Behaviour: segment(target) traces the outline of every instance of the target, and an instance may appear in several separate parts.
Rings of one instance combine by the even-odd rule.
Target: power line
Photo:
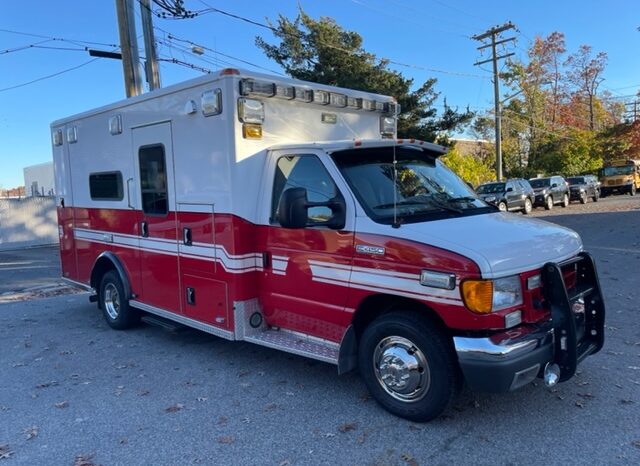
[[[119,45],[100,42],[71,39],[66,38],[49,36],[18,31],[4,29],[0,29],[0,32],[8,33],[25,36],[37,38],[46,39],[49,41],[59,41],[73,43],[77,44],[99,45],[107,47],[119,48]]]
[[[60,75],[80,68],[90,64],[101,58],[95,58],[93,59],[73,67],[69,68],[44,76],[37,78],[33,80],[16,85],[0,89],[0,92],[3,92],[26,86],[34,83],[55,77]]]

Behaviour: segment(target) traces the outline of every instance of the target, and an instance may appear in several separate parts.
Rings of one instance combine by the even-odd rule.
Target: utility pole
[[[150,4],[150,0],[140,0],[140,6],[143,31],[145,46],[145,50],[146,60],[145,65],[146,77],[150,91],[161,87],[154,34],[152,20],[152,14]]]
[[[125,87],[127,98],[142,94],[143,88],[139,70],[139,57],[135,27],[135,22],[133,6],[133,0],[115,0],[117,13],[123,68],[125,83]]]
[[[640,119],[640,113],[639,115],[640,109],[640,101],[636,100],[635,101],[627,103],[625,103],[625,107],[632,107],[632,109],[626,110],[625,111],[626,115],[627,113],[626,119],[633,123],[634,123]]]
[[[496,170],[496,177],[499,182],[503,179],[502,159],[501,136],[501,106],[499,96],[499,84],[498,61],[514,55],[514,53],[509,53],[498,56],[496,50],[496,45],[507,43],[515,40],[515,37],[497,40],[500,33],[510,29],[515,29],[515,27],[510,21],[503,25],[494,27],[481,34],[474,35],[471,39],[481,41],[488,38],[492,39],[490,43],[478,47],[478,50],[482,50],[491,46],[492,54],[492,58],[474,63],[474,67],[480,65],[493,61],[494,89],[495,125]]]

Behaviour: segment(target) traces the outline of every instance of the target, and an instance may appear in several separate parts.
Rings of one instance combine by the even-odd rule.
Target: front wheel
[[[101,281],[99,297],[100,301],[100,307],[109,326],[120,331],[134,326],[140,321],[140,315],[139,311],[129,306],[127,298],[124,291],[124,287],[117,273],[113,269],[104,275]]]
[[[564,208],[568,207],[570,203],[569,196],[568,194],[564,194],[562,203],[562,207]]]
[[[553,199],[551,195],[548,195],[545,201],[545,209],[547,210],[551,210],[554,206],[554,204]]]
[[[439,416],[445,409],[457,393],[460,382],[460,376],[450,339],[439,329],[428,321],[412,313],[397,312],[382,316],[367,327],[361,338],[359,346],[359,366],[362,377],[374,399],[388,411],[400,417],[418,422],[426,422]]]
[[[636,194],[636,188],[635,184],[631,186],[630,193],[631,196],[635,196]]]
[[[588,199],[587,196],[586,192],[580,195],[580,203],[582,204],[586,204]]]
[[[593,202],[598,202],[598,201],[600,197],[600,195],[598,191],[596,191],[593,197]]]
[[[506,212],[507,210],[507,204],[505,202],[501,201],[498,205],[498,209],[502,212]]]
[[[531,213],[533,207],[532,202],[529,198],[526,198],[524,204],[523,214],[527,215]]]

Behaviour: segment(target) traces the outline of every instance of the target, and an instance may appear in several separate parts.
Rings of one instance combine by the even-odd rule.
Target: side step
[[[178,323],[168,319],[155,315],[145,314],[141,317],[141,321],[147,324],[159,327],[171,332],[176,333],[180,332],[186,329],[186,327]]]
[[[335,343],[310,337],[290,331],[269,328],[244,337],[244,340],[255,344],[314,359],[336,365],[338,364],[339,349],[339,345]]]

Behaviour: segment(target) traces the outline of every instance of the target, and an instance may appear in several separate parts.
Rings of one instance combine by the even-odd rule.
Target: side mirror
[[[324,226],[338,230],[344,228],[346,219],[346,207],[343,199],[338,196],[326,202],[309,202],[307,198],[307,189],[300,187],[287,189],[283,192],[278,207],[278,214],[277,219],[282,227],[293,229],[299,229],[308,226]],[[326,207],[330,209],[332,214],[329,219],[317,222],[309,221],[308,214],[308,209],[312,207]]]
[[[506,190],[506,192],[512,192],[514,190],[513,187],[508,187]]]
[[[553,183],[551,186],[551,188],[555,188],[559,186],[558,185],[557,183]]]

